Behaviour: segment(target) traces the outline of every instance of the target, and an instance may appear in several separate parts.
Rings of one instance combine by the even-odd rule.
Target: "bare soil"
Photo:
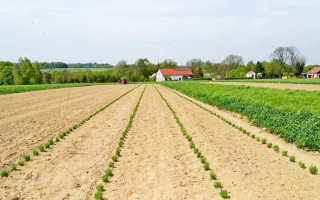
[[[208,84],[227,85],[239,85],[257,87],[261,87],[279,89],[284,89],[301,90],[316,91],[320,91],[320,85],[310,84],[291,84],[265,83],[260,83],[242,82],[202,82]]]
[[[21,159],[23,155],[32,152],[33,149],[37,149],[39,145],[45,143],[49,139],[55,137],[61,132],[66,130],[83,119],[87,117],[98,109],[104,106],[124,93],[137,85],[106,85],[102,86],[96,86],[48,90],[4,95],[0,95],[0,147],[1,151],[0,158],[0,169]]]

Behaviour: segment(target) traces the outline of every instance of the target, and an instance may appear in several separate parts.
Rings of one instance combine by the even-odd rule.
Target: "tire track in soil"
[[[167,106],[155,89],[151,86],[146,89],[144,96],[138,109],[131,128],[128,133],[121,151],[121,155],[113,170],[113,176],[109,178],[109,183],[105,183],[105,190],[102,195],[108,199],[220,199],[218,191],[214,189],[212,180],[210,181],[209,174],[204,171],[200,161],[189,147],[189,143],[182,135],[179,127]]]
[[[65,98],[66,94],[66,90],[64,89],[50,90],[57,96],[56,100],[60,103],[54,103],[50,105],[45,104],[32,111],[17,116],[10,117],[9,115],[3,119],[0,120],[0,148],[2,152],[0,156],[0,167],[4,169],[4,166],[21,159],[24,154],[30,153],[33,149],[37,149],[39,145],[47,141],[51,137],[56,137],[60,132],[64,131],[80,121],[119,96],[137,85],[124,86],[124,87],[113,85],[112,86],[102,87],[91,87],[92,95],[88,87],[83,87],[84,93],[80,88],[76,88],[77,93],[71,93],[77,97],[69,101],[68,110],[67,107],[67,103]],[[31,92],[26,94],[21,93],[26,100],[34,99],[34,93]],[[17,106],[18,108],[23,110],[24,107],[31,105],[27,102],[20,101]],[[53,99],[49,89],[44,92],[44,99],[47,99],[46,95]],[[39,94],[39,99],[42,99],[41,90],[35,94]],[[12,103],[16,100],[17,95],[13,95]],[[78,93],[82,93],[78,98]],[[62,101],[58,100],[62,97]],[[14,107],[13,103],[10,107]]]
[[[101,177],[102,173],[106,167],[107,161],[110,160],[112,153],[116,146],[119,138],[130,117],[130,114],[134,108],[138,100],[143,88],[139,87],[110,106],[64,138],[62,142],[56,143],[46,153],[40,153],[40,157],[33,157],[32,162],[26,162],[24,167],[14,172],[10,173],[8,178],[2,178],[0,185],[0,199],[10,199],[16,196],[27,199],[92,199],[96,184]],[[29,179],[25,178],[29,175]]]
[[[288,158],[281,157],[281,153],[277,153],[262,144],[257,142],[219,119],[190,102],[180,97],[162,86],[157,87],[175,111],[184,125],[188,133],[192,136],[195,143],[202,151],[212,165],[211,167],[217,172],[219,178],[230,193],[231,199],[318,199],[320,192],[320,175],[311,175],[307,169],[300,169],[298,163],[291,163]]]

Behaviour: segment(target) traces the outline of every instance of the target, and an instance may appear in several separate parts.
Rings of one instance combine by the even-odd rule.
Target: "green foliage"
[[[203,166],[204,170],[206,170],[206,171],[210,169],[209,163],[206,162],[206,164],[205,162]]]
[[[252,133],[251,138],[255,138],[255,134],[253,134]]]
[[[213,172],[215,171],[210,171],[210,179],[212,180],[216,180],[216,178],[217,178],[215,173]]]
[[[311,165],[309,168],[310,173],[315,175],[316,173],[317,175],[318,169],[315,165]]]
[[[117,156],[113,155],[115,156],[112,156],[112,160],[115,162],[117,162]]]
[[[200,159],[201,163],[206,163],[206,159],[207,160],[205,157],[201,157]]]
[[[38,156],[38,151],[34,150],[33,151],[33,156]]]
[[[227,190],[221,190],[220,192],[220,196],[223,198],[228,198],[228,194]]]
[[[305,164],[301,161],[300,160],[299,165],[300,167],[304,169],[306,168]]]
[[[268,143],[267,147],[270,148],[272,147],[272,143],[270,143],[272,142]]]
[[[196,155],[199,151],[199,149],[197,148],[196,149],[195,147],[194,152]]]
[[[29,161],[30,159],[30,155],[26,154],[25,156],[24,154],[24,159],[25,161]]]
[[[197,157],[200,158],[202,157],[202,155],[200,151],[197,153]]]
[[[288,152],[289,151],[282,151],[282,156],[287,156]]]
[[[101,191],[97,191],[94,195],[94,199],[97,200],[103,200],[103,196]]]
[[[116,150],[116,156],[120,156],[120,148],[119,146]]]
[[[111,176],[112,175],[112,171],[109,167],[105,172],[105,173],[107,176]]]
[[[256,141],[260,141],[260,137],[256,137]]]
[[[55,141],[58,142],[59,142],[59,137],[56,137]]]
[[[102,181],[104,182],[108,182],[108,180],[109,176],[105,174],[105,175],[102,176]]]
[[[24,161],[19,161],[18,164],[19,166],[23,166],[24,165]]]
[[[293,155],[294,156],[290,156],[290,158],[289,158],[291,162],[295,162],[295,156]]]
[[[108,163],[109,168],[110,167],[113,167],[114,165],[114,161],[113,163],[112,161]]]
[[[263,138],[261,141],[262,144],[266,144],[267,140],[268,139]]]
[[[101,184],[100,184],[96,186],[96,188],[98,192],[102,192],[104,190],[104,186]]]
[[[8,171],[6,170],[2,170],[1,173],[1,177],[8,177]]]
[[[123,141],[119,141],[119,142],[118,146],[121,147],[123,146]]]
[[[48,142],[51,146],[53,143],[53,139],[49,139],[51,140],[48,140]]]
[[[274,151],[278,152],[279,150],[280,149],[278,145],[274,145],[273,148]]]
[[[190,148],[195,148],[195,145],[193,141],[191,141],[190,144]]]
[[[9,166],[11,170],[12,171],[16,170],[17,166],[17,165],[13,163],[14,164],[10,164]]]
[[[214,187],[217,188],[222,188],[221,182],[218,181],[214,183]]]
[[[50,147],[50,143],[46,143],[45,146],[45,148],[49,148]]]
[[[40,152],[44,152],[45,148],[43,145],[40,145],[39,148]]]

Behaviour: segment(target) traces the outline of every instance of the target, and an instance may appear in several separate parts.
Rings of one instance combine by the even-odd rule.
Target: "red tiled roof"
[[[193,75],[193,74],[190,69],[160,69],[161,74],[164,75],[168,74],[172,76],[175,75]]]
[[[320,72],[320,67],[316,67],[307,72],[307,74],[316,74]]]
[[[247,74],[251,74],[255,72],[254,71],[251,71],[247,72]]]

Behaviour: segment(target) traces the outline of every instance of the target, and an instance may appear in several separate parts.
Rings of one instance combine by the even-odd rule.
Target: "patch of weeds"
[[[206,158],[205,157],[201,157],[201,159],[200,157],[201,163],[206,163]]]
[[[97,200],[102,200],[103,198],[102,192],[98,191],[94,194],[94,199]]]
[[[113,155],[115,156],[112,156],[112,160],[115,162],[117,162],[117,156]]]
[[[214,171],[210,171],[210,179],[212,180],[216,180],[216,173],[215,175]]]
[[[191,142],[190,143],[190,147],[191,149],[196,147],[195,146],[195,145],[193,141]]]
[[[29,161],[30,159],[30,155],[27,154],[25,155],[24,156],[25,161]]]
[[[289,151],[282,151],[282,156],[287,156],[288,152]]]
[[[1,173],[1,177],[8,177],[8,171],[6,170],[2,170]]]
[[[59,142],[59,137],[56,137],[55,141],[58,142]]]
[[[102,181],[104,182],[108,182],[108,180],[109,176],[105,174],[105,175],[102,176]]]
[[[273,147],[272,146],[272,143],[268,143],[267,146],[269,148]]]
[[[14,164],[10,164],[9,166],[11,170],[12,171],[16,170],[17,166],[17,165],[13,163]]]
[[[19,166],[23,166],[24,165],[24,161],[19,161],[18,164]]]
[[[315,165],[311,165],[309,169],[310,173],[315,175],[316,173],[317,175],[318,169]]]
[[[38,156],[38,151],[34,150],[33,151],[33,156]]]
[[[114,161],[113,163],[112,161],[108,163],[109,168],[110,167],[113,167],[114,165]]]
[[[40,145],[39,148],[40,152],[44,152],[45,147],[42,145]]]
[[[304,169],[306,168],[305,164],[301,161],[300,160],[299,165],[300,167]]]
[[[199,149],[197,148],[195,148],[194,151],[194,153],[198,153]]]
[[[117,147],[116,151],[115,155],[116,153],[116,156],[120,156],[120,147]]]
[[[263,138],[261,141],[262,144],[266,144],[267,140],[266,138]]]
[[[291,162],[295,162],[295,156],[293,155],[291,156],[289,157],[291,158],[289,158]]]
[[[96,188],[98,192],[102,192],[104,190],[104,186],[101,184],[100,184],[96,186]]]
[[[220,196],[223,198],[228,198],[228,194],[227,190],[221,190],[220,192]]]
[[[256,141],[260,141],[260,137],[256,137]]]
[[[48,140],[48,143],[51,145],[53,145],[53,139]]]
[[[217,188],[222,188],[221,182],[218,181],[214,183],[214,187]]]
[[[253,134],[252,133],[251,138],[255,138],[255,134]]]
[[[274,145],[273,148],[274,151],[278,152],[279,150],[280,149],[278,145]]]
[[[111,176],[112,175],[112,171],[109,167],[106,171],[105,169],[105,175]]]
[[[197,157],[200,158],[202,157],[202,155],[200,151],[197,153]]]
[[[205,163],[203,166],[204,170],[206,170],[206,171],[210,169],[209,163]]]

